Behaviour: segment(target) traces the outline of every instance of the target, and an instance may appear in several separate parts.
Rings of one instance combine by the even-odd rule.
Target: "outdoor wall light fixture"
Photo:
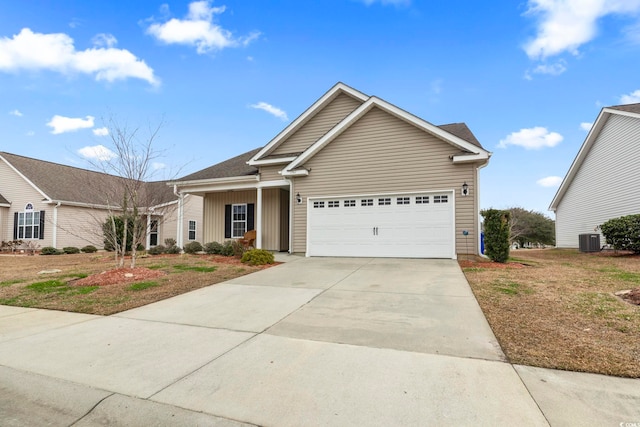
[[[297,204],[301,204],[302,202],[302,198],[300,194],[301,193],[297,193],[295,197],[296,197],[296,200]]]
[[[469,187],[467,183],[465,181],[463,185],[462,184],[462,188],[461,195],[464,196],[468,196],[469,194]]]

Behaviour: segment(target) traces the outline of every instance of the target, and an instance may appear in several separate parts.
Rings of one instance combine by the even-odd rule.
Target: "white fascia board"
[[[487,159],[491,156],[489,152],[456,136],[385,101],[379,98],[372,96],[363,104],[355,110],[299,156],[283,170],[282,175],[289,176],[292,172],[292,170],[301,165],[313,156],[336,137],[338,136],[375,106],[415,126],[448,142],[452,145],[470,152],[474,154],[466,157],[466,161],[475,161]],[[478,156],[476,159],[469,160],[470,156]],[[465,156],[458,156],[461,158]]]
[[[603,111],[607,113],[615,114],[625,116],[636,118],[640,118],[640,114],[632,112],[624,111],[616,109],[610,108],[604,108]]]
[[[286,169],[282,171],[282,175],[285,176],[307,176],[309,175],[309,171],[305,169],[291,170],[286,170]]]
[[[595,142],[611,113],[620,113],[619,111],[606,108],[602,109],[587,136],[556,193],[548,209],[550,211],[556,212],[556,210],[562,198],[568,189],[590,149]]]
[[[490,152],[483,152],[483,153],[468,155],[459,155],[453,156],[452,161],[457,164],[462,163],[467,163],[476,162],[482,160],[487,160],[491,157],[492,153]]]
[[[264,181],[259,182],[256,188],[263,188],[282,187],[289,187],[289,180],[283,179],[282,180]]]
[[[44,199],[50,200],[51,198],[47,195],[41,190],[30,180],[24,175],[8,161],[1,155],[0,154],[0,159],[2,159],[8,166],[11,169],[16,173],[23,179],[36,191],[43,196]]]
[[[270,165],[279,164],[285,164],[289,163],[294,160],[295,160],[295,156],[291,157],[286,157],[269,159],[257,160],[250,160],[246,163],[252,166]]]
[[[249,175],[245,176],[231,177],[208,179],[197,180],[183,181],[171,181],[166,184],[174,187],[174,185],[179,189],[186,187],[208,186],[220,184],[226,184],[235,182],[242,183],[251,182],[255,182],[259,181],[259,175]]]
[[[335,85],[283,130],[254,156],[247,163],[251,165],[280,144],[284,140],[299,128],[324,107],[341,93],[346,93],[353,97],[362,101],[366,101],[369,97],[361,92],[348,86],[340,82]]]
[[[9,208],[12,206],[10,204],[0,203],[0,207],[4,207]]]
[[[121,211],[122,209],[120,206],[114,205],[113,206],[100,204],[95,204],[78,202],[59,200],[55,200],[49,199],[44,202],[48,204],[53,204],[57,205],[58,204],[67,206],[80,207],[94,209]]]

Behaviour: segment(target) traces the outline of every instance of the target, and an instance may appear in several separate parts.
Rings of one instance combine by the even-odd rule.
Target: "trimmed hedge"
[[[206,254],[212,255],[217,255],[221,254],[223,249],[223,245],[221,243],[217,242],[209,242],[204,245],[203,249]]]
[[[199,252],[203,251],[203,247],[200,242],[194,241],[189,243],[184,246],[184,252],[188,253],[189,254],[195,254]]]
[[[64,252],[53,247],[49,246],[45,247],[43,247],[40,252],[41,255],[59,255],[64,254]]]
[[[94,246],[92,245],[88,245],[80,249],[82,253],[93,253],[97,252],[98,249]]]
[[[273,253],[266,250],[260,249],[250,249],[242,254],[241,262],[250,264],[251,265],[256,265],[273,264],[275,260]]]
[[[166,249],[165,246],[161,245],[157,245],[150,248],[147,252],[148,254],[153,255],[159,255],[165,253]]]
[[[615,250],[627,250],[632,251],[637,254],[640,253],[640,214],[635,214],[612,219],[600,225],[600,229],[606,240],[606,243],[612,245]]]
[[[484,221],[484,228],[485,254],[491,259],[496,262],[503,263],[508,262],[510,245],[509,243],[510,237],[510,212],[505,210],[489,209],[481,211]]]
[[[62,249],[65,254],[76,254],[80,253],[80,249],[76,247],[65,247]]]

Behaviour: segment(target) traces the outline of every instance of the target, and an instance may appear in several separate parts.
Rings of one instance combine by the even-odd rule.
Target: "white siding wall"
[[[293,252],[306,253],[306,201],[308,197],[422,191],[455,190],[456,253],[477,253],[477,242],[475,202],[476,188],[475,175],[476,164],[454,165],[448,156],[460,153],[459,149],[379,109],[374,108],[312,158],[304,167],[311,169],[310,176],[295,178],[293,192],[302,194],[304,201],[301,205],[294,204]],[[460,197],[460,189],[464,181],[471,189],[469,197]],[[470,233],[466,239],[462,234],[463,229]]]
[[[609,219],[625,215],[640,213],[640,198],[635,187],[640,180],[640,119],[613,114],[608,120],[587,155],[556,210],[556,243],[559,248],[578,248],[578,235],[584,233],[593,233],[596,227]],[[600,243],[604,244],[604,238]]]

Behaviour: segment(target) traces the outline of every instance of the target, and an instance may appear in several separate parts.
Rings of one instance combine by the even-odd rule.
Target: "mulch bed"
[[[631,304],[640,305],[640,288],[636,288],[625,294],[620,295],[620,297]]]
[[[122,268],[109,270],[70,282],[70,284],[77,286],[104,286],[137,281],[141,281],[158,278],[166,275],[166,273],[162,271],[149,269],[144,267],[137,267],[135,268]]]

